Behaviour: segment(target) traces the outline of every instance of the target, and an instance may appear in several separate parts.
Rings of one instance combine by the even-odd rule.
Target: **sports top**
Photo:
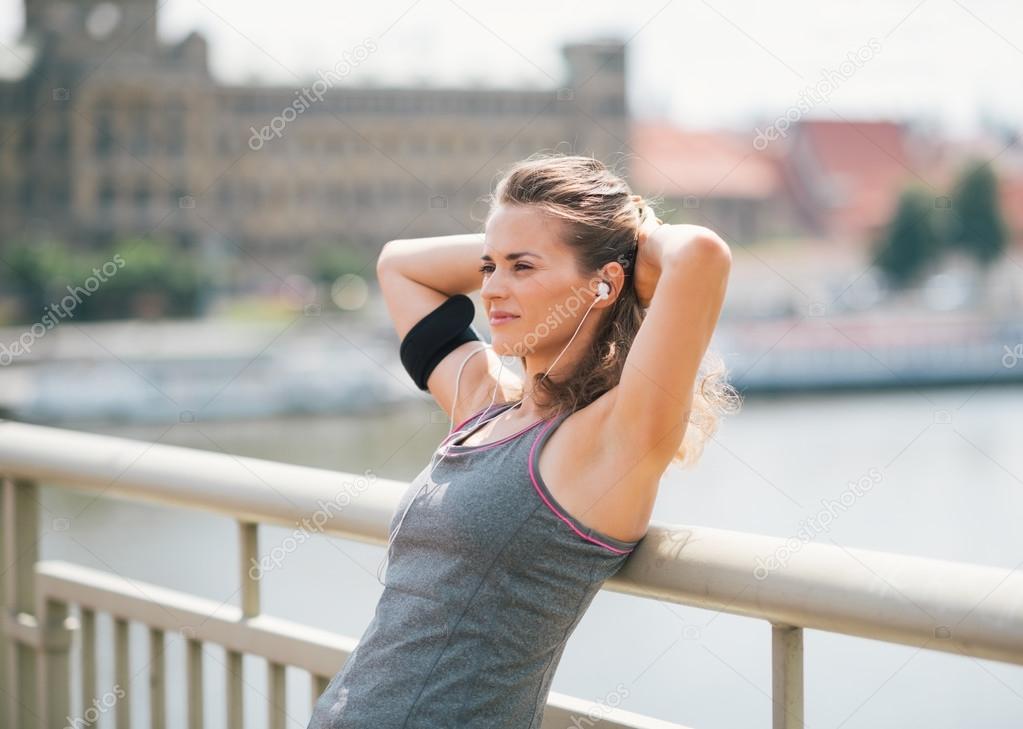
[[[434,470],[432,482],[415,499],[394,539],[382,594],[372,619],[355,649],[316,702],[308,729],[539,729],[553,676],[569,637],[605,580],[617,572],[640,541],[622,541],[588,527],[557,504],[539,473],[538,456],[545,442],[570,412],[541,420],[493,443],[461,445],[486,419],[518,403],[493,404],[457,425],[438,447],[435,460],[447,451]],[[429,465],[409,485],[389,526],[392,533],[406,507],[427,480]]]

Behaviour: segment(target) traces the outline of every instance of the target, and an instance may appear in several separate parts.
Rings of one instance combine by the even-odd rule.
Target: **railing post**
[[[98,698],[97,692],[96,669],[97,664],[96,653],[96,617],[94,609],[79,604],[80,627],[81,639],[80,662],[79,669],[81,674],[82,722],[80,729],[88,729],[95,726],[98,722],[99,716],[94,703]]]
[[[41,672],[39,704],[42,708],[46,727],[62,727],[67,725],[71,713],[70,690],[70,656],[72,620],[69,616],[68,604],[62,601],[47,599],[44,603],[40,622],[41,636]]]
[[[799,627],[772,623],[772,683],[773,729],[803,729],[804,705],[803,692],[804,688],[803,669],[803,630]]]
[[[258,523],[239,521],[239,548],[242,592],[241,605],[243,620],[260,615],[261,610],[261,594],[260,589],[262,574],[259,560]],[[267,661],[268,726],[272,729],[284,729],[286,722],[286,666],[276,661]],[[240,700],[241,693],[240,686],[236,686],[233,677],[229,692],[229,702],[236,694]],[[230,667],[236,660],[240,666],[240,657],[232,652],[229,663]],[[240,682],[240,670],[237,677]],[[236,714],[240,716],[240,709]]]
[[[131,692],[130,681],[132,674],[130,664],[129,621],[125,618],[112,614],[113,621],[114,665],[114,686],[113,693],[118,699],[115,708],[115,726],[119,729],[127,729],[130,725],[131,712],[130,708]]]
[[[149,650],[150,654],[149,673],[150,695],[150,729],[165,729],[166,723],[166,677],[164,651],[165,653],[165,634],[163,630],[156,628],[149,628]]]
[[[286,710],[286,666],[278,662],[268,660],[268,726],[272,729],[285,729],[287,717]]]
[[[260,581],[261,575],[258,559],[258,523],[238,520],[239,560],[238,564],[240,572],[242,620],[257,616],[260,612]],[[244,729],[243,685],[243,656],[241,652],[230,650],[227,654],[227,709],[228,729]]]
[[[312,690],[311,702],[314,706],[326,689],[331,679],[325,676],[311,675],[311,692]]]
[[[203,729],[204,721],[204,699],[202,649],[202,641],[192,637],[186,637],[186,668],[187,704],[186,708],[187,726],[191,729]]]
[[[258,546],[258,523],[252,522],[238,521],[239,547],[239,561],[242,597],[241,602],[242,617],[254,617],[259,615],[261,611],[260,596],[260,586],[262,574],[259,563]]]
[[[38,527],[37,490],[35,484],[28,481],[5,478],[3,482],[3,534],[5,558],[5,609],[3,617],[8,648],[6,676],[7,685],[4,700],[7,726],[18,729],[43,728],[43,711],[40,703],[36,648],[31,640],[38,637],[35,609],[34,569],[38,556]]]

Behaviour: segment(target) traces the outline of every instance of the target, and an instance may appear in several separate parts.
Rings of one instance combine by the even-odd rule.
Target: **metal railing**
[[[243,727],[243,655],[259,656],[267,660],[267,700],[270,729],[283,729],[287,715],[285,669],[291,665],[311,674],[313,702],[355,647],[355,640],[262,614],[259,585],[250,568],[258,556],[258,524],[291,526],[315,514],[323,533],[383,546],[387,525],[406,484],[378,478],[371,488],[350,488],[359,475],[0,420],[0,475],[3,479],[0,605],[0,729],[60,728],[71,714],[71,676],[77,669],[84,697],[97,701],[96,615],[107,612],[112,618],[115,686],[122,687],[112,708],[116,727],[127,727],[131,700],[128,630],[133,621],[149,628],[150,727],[165,726],[166,678],[162,655],[168,630],[184,636],[188,727],[203,727],[203,643],[217,644],[225,649],[227,726]],[[605,583],[606,590],[765,620],[772,626],[773,729],[795,729],[804,725],[802,630],[809,628],[1023,665],[1023,573],[977,565],[810,543],[740,532],[653,522],[646,538],[619,573]],[[237,520],[239,537],[240,606],[219,605],[198,597],[64,562],[38,560],[38,483],[43,482],[135,500],[216,512]],[[680,726],[607,706],[594,718],[591,702],[551,692],[543,727],[565,727],[580,719],[603,729],[666,729]],[[71,644],[79,640],[81,665],[71,666]],[[90,715],[75,726],[96,725]],[[71,605],[77,606],[79,619],[71,618]]]

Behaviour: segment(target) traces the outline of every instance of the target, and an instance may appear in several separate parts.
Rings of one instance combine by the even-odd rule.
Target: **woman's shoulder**
[[[614,431],[609,419],[615,393],[606,393],[590,403],[555,418],[562,422],[549,435],[549,442],[535,454],[536,465],[554,498],[569,512],[588,526],[619,539],[633,539],[635,533],[644,534],[649,522],[652,505],[651,495],[656,493],[659,475],[650,473],[633,461],[633,455],[613,446]]]
[[[563,410],[550,417],[548,427],[541,429],[546,432],[553,448],[547,447],[556,453],[557,460],[570,463],[593,463],[601,459],[602,454],[606,455],[605,443],[611,432],[608,427],[613,396],[609,391],[587,404],[570,410]]]

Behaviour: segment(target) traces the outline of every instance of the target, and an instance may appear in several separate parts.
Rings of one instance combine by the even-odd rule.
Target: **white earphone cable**
[[[460,365],[456,378],[456,385],[452,403],[449,433],[442,442],[436,453],[432,454],[426,479],[418,491],[409,501],[398,523],[390,534],[384,557],[377,569],[377,581],[384,585],[379,569],[388,564],[392,544],[410,508],[425,487],[433,483],[432,475],[437,466],[447,455],[445,447],[454,430],[454,414],[462,372],[470,358],[486,349],[493,349],[492,344],[485,344],[466,356]],[[571,338],[541,378],[540,383],[546,378],[574,340],[583,323],[597,301],[606,300],[610,293],[610,286],[602,280],[598,285],[598,293],[577,326]],[[500,376],[504,366],[503,356],[498,355],[501,365],[490,401],[483,413],[493,405],[500,382]],[[498,417],[500,413],[473,426],[476,428]],[[533,394],[535,388],[523,397],[519,404],[523,403]],[[438,451],[442,457],[434,463],[433,459]]]

